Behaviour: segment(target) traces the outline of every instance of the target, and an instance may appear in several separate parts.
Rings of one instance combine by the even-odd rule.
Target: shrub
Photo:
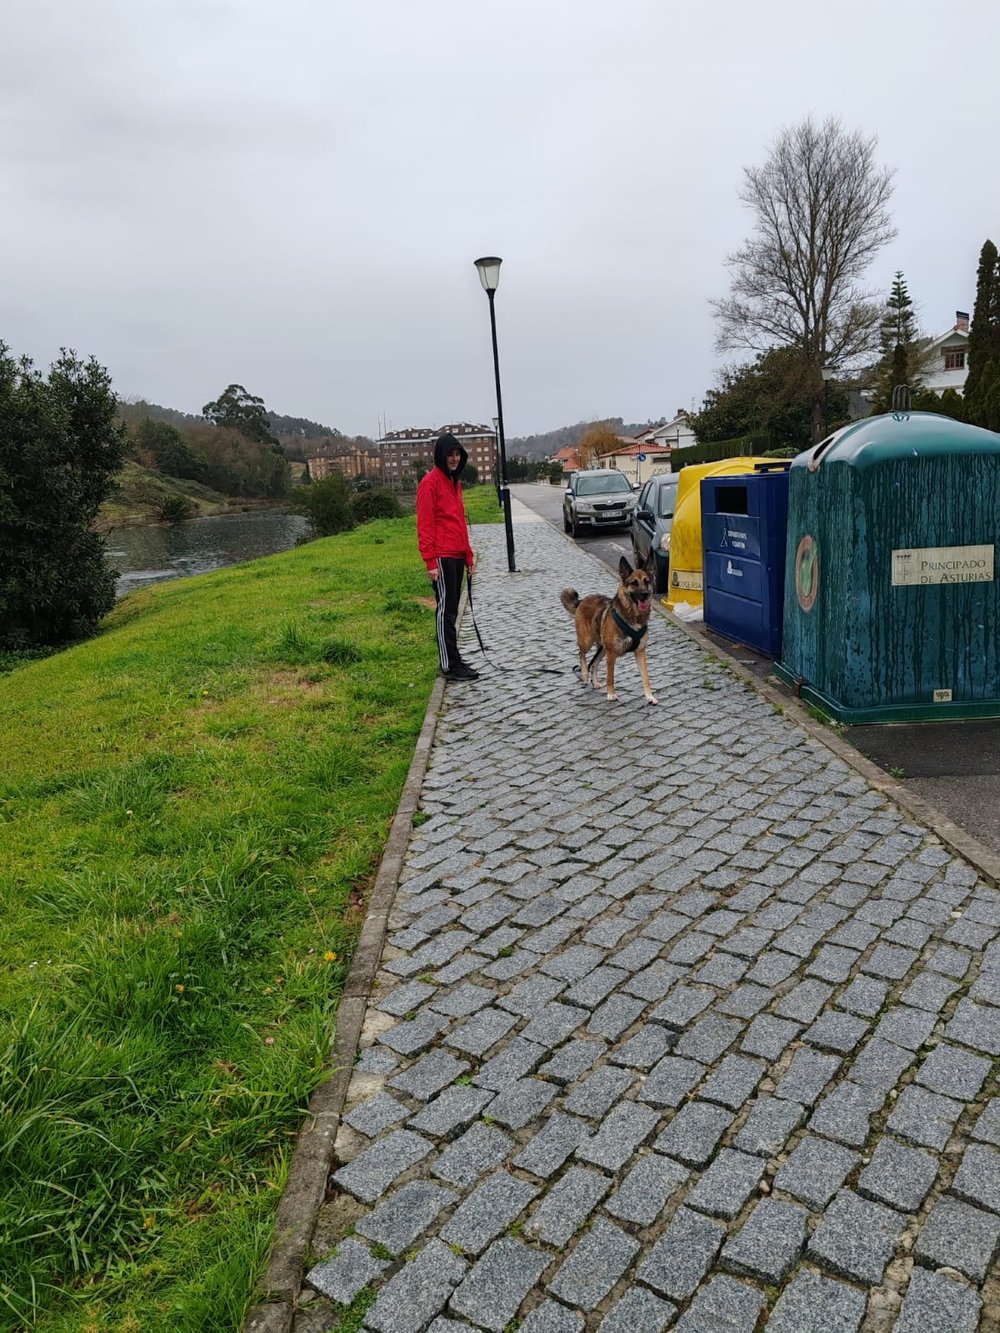
[[[307,487],[298,487],[292,492],[291,505],[294,511],[307,517],[313,537],[324,537],[348,530],[356,524],[352,511],[350,492],[346,479],[340,473],[333,473]]]
[[[403,511],[394,495],[388,491],[379,489],[356,494],[351,501],[351,511],[356,523],[363,523],[378,519],[403,517]]]
[[[170,494],[161,498],[156,505],[157,514],[161,520],[171,523],[177,523],[193,518],[195,511],[195,507],[193,503],[188,497],[177,494]]]

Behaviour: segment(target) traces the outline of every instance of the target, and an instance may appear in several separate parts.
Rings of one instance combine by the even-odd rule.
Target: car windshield
[[[626,477],[620,473],[602,474],[590,476],[583,475],[577,480],[576,489],[578,495],[590,495],[621,492],[626,493],[631,493],[631,486]]]
[[[672,485],[662,486],[659,490],[658,516],[664,518],[673,516],[675,508],[677,489],[676,482]]]

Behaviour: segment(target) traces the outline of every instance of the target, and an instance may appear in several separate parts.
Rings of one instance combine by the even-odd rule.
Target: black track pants
[[[438,580],[432,580],[437,603],[436,616],[436,632],[440,663],[442,671],[454,670],[461,662],[458,649],[456,623],[463,578],[466,566],[464,560],[459,558],[439,558],[437,562],[439,571]]]

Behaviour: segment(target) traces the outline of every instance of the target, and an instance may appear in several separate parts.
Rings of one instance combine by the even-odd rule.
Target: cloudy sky
[[[838,0],[696,0],[362,0],[4,0],[0,36],[0,341],[46,365],[65,344],[108,365],[118,391],[194,412],[234,380],[263,397],[272,410],[313,418],[352,434],[495,415],[488,307],[472,263],[482,253],[504,258],[497,307],[506,432],[514,437],[604,415],[642,421],[699,403],[718,366],[709,298],[726,292],[725,257],[748,231],[748,215],[737,200],[742,167],[763,160],[775,133],[806,116],[839,116],[847,127],[878,135],[880,161],[897,170],[894,209],[899,235],[871,271],[872,286],[885,290],[896,267],[904,271],[926,331],[943,332],[973,300],[977,254],[987,234],[1000,242],[998,153],[1000,6],[995,0]]]

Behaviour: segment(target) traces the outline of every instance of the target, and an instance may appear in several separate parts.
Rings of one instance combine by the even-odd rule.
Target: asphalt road
[[[861,752],[994,851],[1000,854],[1000,721],[972,720],[964,722],[856,726],[847,728],[843,737]],[[512,485],[510,493],[562,531],[562,488],[554,485]],[[631,543],[627,531],[577,539],[577,543],[615,571],[622,554],[632,558]],[[709,647],[714,643],[782,691],[789,692],[771,673],[770,659],[701,628]]]

